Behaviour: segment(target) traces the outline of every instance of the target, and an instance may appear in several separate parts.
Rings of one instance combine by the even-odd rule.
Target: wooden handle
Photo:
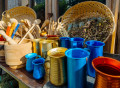
[[[12,34],[14,30],[16,23],[12,23],[10,30],[9,36],[11,37]]]
[[[27,34],[29,35],[30,39],[34,39],[33,35],[31,33]],[[23,25],[24,30],[27,32],[28,32],[28,28],[27,27]]]
[[[0,34],[6,39],[6,41],[10,42],[8,43],[12,45],[13,44],[17,44],[11,37],[7,36],[5,32],[2,30],[0,30]]]
[[[18,44],[21,44],[22,42],[29,33],[35,26],[35,24],[33,24],[33,25],[30,29],[24,36],[20,41]]]

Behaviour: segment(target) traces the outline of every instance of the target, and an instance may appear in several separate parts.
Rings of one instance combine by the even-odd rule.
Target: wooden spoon
[[[29,33],[30,31],[34,29],[35,25],[37,25],[41,23],[41,20],[37,19],[36,19],[33,24],[31,28],[29,30],[20,41],[18,44],[21,44],[22,42]]]
[[[3,30],[0,30],[0,34],[6,39],[6,41],[10,42],[8,43],[12,45],[13,44],[17,44],[12,38],[7,35],[6,34]]]

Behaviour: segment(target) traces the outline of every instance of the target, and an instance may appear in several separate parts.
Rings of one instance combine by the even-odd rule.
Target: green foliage
[[[1,81],[0,79],[0,88],[17,88],[18,86],[18,82],[9,75],[6,73],[4,75],[3,73],[0,77]]]
[[[63,1],[59,1],[59,14],[60,16],[63,15],[68,8],[68,6],[65,0],[61,0]]]
[[[37,4],[37,5],[32,8],[37,12],[41,10],[45,10],[45,2],[43,3]]]

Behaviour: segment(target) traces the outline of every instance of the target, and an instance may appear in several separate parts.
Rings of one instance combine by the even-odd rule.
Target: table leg
[[[22,83],[23,82],[18,81],[19,85],[19,88],[29,88],[29,87]]]

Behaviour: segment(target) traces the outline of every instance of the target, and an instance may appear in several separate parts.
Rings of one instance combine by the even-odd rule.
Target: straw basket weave
[[[80,18],[78,19],[82,19],[94,17],[104,17],[108,19],[113,23],[112,26],[111,30],[109,34],[105,40],[102,42],[105,42],[109,37],[111,35],[115,28],[115,24],[114,17],[110,9],[105,5],[99,2],[95,1],[87,1],[77,4],[66,11],[64,15],[63,14],[61,22],[63,25],[63,29],[64,27],[67,31],[68,25],[69,24],[73,22],[77,19]]]
[[[2,14],[2,20],[6,22],[6,23],[9,22],[10,18],[14,18],[18,20],[19,23],[21,19],[29,19],[32,23],[36,18],[36,14],[34,10],[28,7],[22,6],[18,6],[20,7],[16,7],[9,10],[4,11]],[[8,17],[9,16],[11,17]]]

